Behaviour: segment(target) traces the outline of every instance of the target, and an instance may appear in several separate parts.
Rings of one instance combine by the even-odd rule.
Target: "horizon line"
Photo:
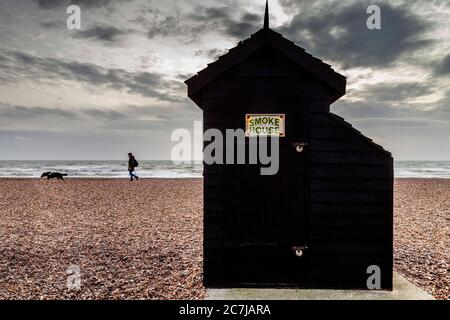
[[[129,160],[126,158],[122,158],[124,159],[0,159],[0,161],[125,161]],[[434,159],[429,160],[423,159],[395,159],[394,157],[394,161],[419,161],[426,162],[424,161],[433,162],[437,162],[450,161],[450,159],[442,159],[438,160]],[[168,161],[173,162],[171,159],[138,159],[141,161]],[[203,159],[191,159],[186,161],[195,161],[193,162],[199,161],[203,162]]]

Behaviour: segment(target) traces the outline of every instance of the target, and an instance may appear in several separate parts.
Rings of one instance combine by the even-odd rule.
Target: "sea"
[[[68,174],[68,177],[77,178],[128,178],[127,165],[127,161],[61,161],[41,161],[18,160],[11,161],[0,161],[0,178],[39,178],[42,173],[46,171],[55,171]],[[200,161],[187,164],[174,164],[172,161],[140,160],[136,172],[140,177],[147,178],[197,178],[202,177],[202,162]],[[394,168],[395,177],[400,178],[443,178],[450,179],[450,161],[396,161]]]

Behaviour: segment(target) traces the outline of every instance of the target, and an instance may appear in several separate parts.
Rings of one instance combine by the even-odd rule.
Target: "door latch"
[[[302,246],[294,246],[291,248],[293,252],[294,252],[297,257],[302,257],[304,254],[305,250],[309,249],[308,248],[307,244]]]
[[[294,146],[297,153],[302,153],[304,150],[305,146],[306,146],[309,144],[305,142],[297,142],[299,143],[294,143],[293,146]]]

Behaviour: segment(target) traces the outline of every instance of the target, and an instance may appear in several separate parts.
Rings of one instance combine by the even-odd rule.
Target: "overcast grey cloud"
[[[98,26],[98,25],[85,30],[81,31],[74,34],[74,38],[80,38],[97,40],[103,42],[110,43],[120,41],[120,37],[127,33],[113,26]]]
[[[106,69],[92,64],[61,60],[52,58],[43,58],[31,55],[26,53],[14,51],[0,51],[0,65],[7,73],[9,80],[19,80],[23,78],[36,79],[60,79],[73,80],[85,83],[88,85],[104,86],[120,90],[124,90],[165,101],[180,101],[181,89],[181,81],[177,80],[166,80],[162,74],[145,72],[130,73],[122,69]]]
[[[156,37],[162,37],[179,35],[180,36],[184,36],[188,33],[192,33],[188,25],[184,25],[179,15],[170,15],[164,16],[160,19],[160,15],[159,11],[152,11],[153,15],[152,19],[144,19],[140,22],[144,24],[144,26],[149,28],[147,35],[149,39]]]
[[[438,122],[442,125],[450,129],[450,122],[449,118],[450,114],[450,109],[447,105],[449,101],[446,99],[446,104],[429,110],[423,110],[419,108],[404,107],[394,107],[385,101],[381,102],[374,99],[374,102],[357,102],[353,103],[345,102],[337,102],[333,107],[333,111],[347,118],[350,118],[356,120],[363,120],[376,119],[390,121],[397,121],[405,125],[413,124],[413,126],[432,125]]]
[[[450,76],[450,53],[437,65],[436,72],[439,75],[443,75]]]
[[[25,1],[3,0],[0,4],[0,150],[8,150],[8,154],[1,153],[0,158],[19,159],[114,159],[122,157],[124,150],[142,150],[141,158],[168,159],[171,147],[170,136],[173,129],[182,128],[192,129],[194,122],[202,119],[200,110],[186,96],[185,80],[262,27],[264,1],[210,0],[126,0],[31,0]],[[448,1],[386,0],[371,1],[361,0],[270,0],[271,27],[347,77],[347,94],[331,107],[332,111],[344,117],[357,128],[391,151],[397,159],[450,159],[450,76],[450,11]],[[66,29],[66,6],[77,3],[82,9],[82,30]],[[366,26],[368,4],[377,4],[381,8],[382,30],[368,30]],[[52,152],[55,145],[63,151]]]
[[[64,26],[63,22],[61,21],[45,21],[40,23],[40,26],[47,29],[52,29],[63,28]]]
[[[61,6],[63,3],[63,1],[61,0],[38,0],[37,3],[39,7],[45,9],[49,9]]]
[[[5,118],[14,119],[26,119],[38,117],[53,117],[72,118],[76,116],[76,113],[72,111],[55,108],[44,107],[36,106],[15,106],[4,104],[0,104],[0,117],[4,120]]]
[[[69,120],[88,118],[92,118],[104,120],[111,120],[124,119],[128,116],[121,112],[114,110],[109,110],[94,108],[87,108],[75,110],[67,110],[60,108],[52,107],[30,106],[23,106],[4,104],[0,104],[0,117],[9,121],[13,119],[21,119],[25,120],[28,119],[45,118],[45,119],[58,117],[59,118]]]
[[[114,0],[37,0],[37,5],[38,3],[39,8],[46,9],[53,9],[58,8],[72,4],[83,6],[88,8],[92,8],[105,6],[110,4]]]
[[[369,86],[364,90],[359,90],[358,95],[362,96],[368,100],[376,101],[377,103],[381,102],[398,103],[402,103],[406,100],[423,96],[432,93],[432,89],[429,85],[421,84],[414,82],[404,82],[406,83],[394,84],[378,84]]]
[[[235,8],[227,6],[215,7],[209,7],[205,6],[196,8],[194,13],[192,13],[189,17],[192,21],[199,24],[192,30],[195,32],[200,32],[203,30],[212,30],[209,28],[214,28],[217,32],[221,32],[225,35],[240,39],[248,36],[259,29],[261,25],[261,14],[257,14],[244,12],[237,15],[234,11]]]
[[[196,40],[204,34],[213,31],[235,39],[245,38],[258,30],[261,25],[261,16],[262,15],[238,10],[235,6],[219,5],[213,3],[209,5],[203,5],[194,7],[191,12],[178,12],[168,15],[164,15],[158,10],[150,10],[152,19],[143,19],[142,17],[133,21],[141,24],[148,28],[147,36],[151,39],[158,37],[176,36],[182,38],[186,41],[192,41]]]

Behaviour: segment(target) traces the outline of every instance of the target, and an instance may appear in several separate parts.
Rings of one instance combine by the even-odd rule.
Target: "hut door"
[[[303,285],[306,280],[306,262],[308,258],[307,250],[301,248],[307,246],[306,205],[306,188],[307,182],[306,167],[307,147],[302,150],[297,148],[299,144],[306,141],[306,130],[304,113],[298,110],[298,104],[295,109],[269,110],[273,113],[284,113],[286,117],[286,137],[279,139],[279,172],[274,175],[260,175],[262,164],[250,165],[226,165],[228,208],[228,236],[232,243],[229,260],[233,280],[239,283],[258,284],[272,284]],[[247,140],[247,151],[249,151]]]

